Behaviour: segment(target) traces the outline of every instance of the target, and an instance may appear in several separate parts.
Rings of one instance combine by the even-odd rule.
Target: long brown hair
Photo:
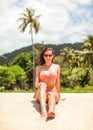
[[[41,52],[40,57],[40,62],[39,60],[40,65],[46,64],[45,63],[45,61],[43,56],[45,52],[49,50],[53,52],[52,53],[55,57],[55,52],[54,52],[53,48],[46,48]],[[54,57],[53,57],[52,61],[53,61]]]

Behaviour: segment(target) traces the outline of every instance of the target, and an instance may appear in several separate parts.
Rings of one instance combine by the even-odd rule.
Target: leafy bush
[[[6,90],[7,89],[12,89],[14,84],[16,83],[15,74],[8,68],[10,67],[4,66],[0,66],[0,86],[4,86]]]
[[[16,87],[23,89],[27,89],[26,88],[27,77],[25,71],[18,65],[12,65],[14,66],[10,66],[9,69],[15,74],[16,84],[15,83]]]
[[[15,66],[6,67],[8,66],[0,66],[0,87],[1,85],[0,90],[1,90],[5,88],[5,90],[14,89],[16,87],[23,89],[27,89],[25,88],[26,86],[27,79],[25,71],[19,66],[17,65],[13,65]]]
[[[74,68],[71,73],[71,75],[66,78],[68,78],[70,87],[73,88],[76,86],[80,86],[84,87],[87,83],[88,85],[89,79],[89,69],[87,68]]]
[[[91,68],[89,68],[89,80],[88,84],[89,86],[93,86],[93,69]]]
[[[5,87],[4,86],[0,86],[0,92],[5,90]]]
[[[9,64],[10,66],[13,65],[17,65],[21,66],[25,71],[27,67],[28,67],[28,66],[30,62],[30,67],[32,67],[32,61],[31,63],[32,59],[32,53],[30,52],[25,52],[23,53],[24,52],[21,53],[14,58]]]
[[[89,84],[90,80],[90,76],[88,75],[90,75],[90,71],[89,68],[74,68],[70,71],[71,70],[68,70],[61,72],[61,84],[63,87],[67,87],[74,88],[75,86],[79,86],[83,87],[88,84]],[[91,79],[93,76],[92,74]],[[93,84],[93,81],[92,82]]]
[[[61,71],[60,82],[61,86],[65,87],[66,89],[69,85],[69,83],[67,78],[71,73],[71,71],[69,70],[63,70],[65,71]]]
[[[29,89],[32,85],[33,81],[33,65],[32,58],[33,60],[32,56],[33,58],[32,53],[33,52],[23,52],[25,53],[21,53],[14,58],[9,64],[9,66],[15,65],[19,65],[22,69],[23,68],[26,73],[28,79],[27,84],[28,82]]]

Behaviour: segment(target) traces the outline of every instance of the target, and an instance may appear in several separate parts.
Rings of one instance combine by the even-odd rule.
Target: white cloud
[[[18,31],[19,22],[17,22],[17,20],[20,16],[20,12],[21,14],[25,8],[30,7],[35,9],[36,11],[36,15],[37,15],[41,14],[42,16],[40,18],[41,29],[38,34],[34,35],[34,42],[40,42],[45,41],[45,43],[61,43],[82,41],[86,36],[81,34],[92,34],[93,36],[93,12],[93,0],[67,0],[65,1],[59,0],[14,0],[0,0],[1,4],[0,5],[0,27],[2,31],[0,31],[0,54],[6,53],[20,48],[31,44],[30,41],[30,36],[28,33],[28,28],[24,34],[21,34],[19,30]]]

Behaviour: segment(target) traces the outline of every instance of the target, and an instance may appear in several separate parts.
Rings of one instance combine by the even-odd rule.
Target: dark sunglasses
[[[54,56],[51,54],[44,54],[45,58],[46,57],[50,56],[49,57]]]

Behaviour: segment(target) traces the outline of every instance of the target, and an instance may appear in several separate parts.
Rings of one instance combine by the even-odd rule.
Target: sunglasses
[[[54,55],[51,54],[44,54],[45,57],[49,57],[47,56],[51,57]]]

